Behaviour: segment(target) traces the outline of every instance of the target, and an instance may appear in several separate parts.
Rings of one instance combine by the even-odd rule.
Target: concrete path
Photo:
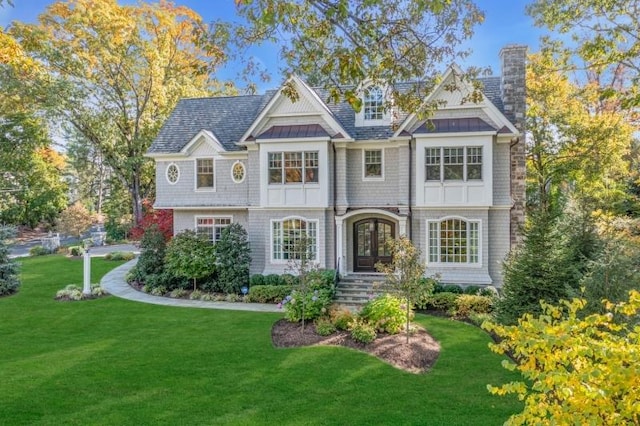
[[[126,283],[125,277],[128,272],[137,262],[137,258],[114,269],[106,274],[102,279],[100,284],[110,294],[121,298],[138,302],[170,306],[213,309],[265,312],[283,312],[274,304],[244,303],[240,302],[236,303],[206,301],[182,299],[177,299],[152,295],[138,291]]]

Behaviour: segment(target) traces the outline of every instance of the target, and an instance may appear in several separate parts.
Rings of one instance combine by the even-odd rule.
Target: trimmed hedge
[[[483,314],[491,312],[493,308],[493,301],[491,297],[477,295],[463,294],[456,299],[456,315],[462,317],[469,317],[472,313]]]
[[[259,303],[280,303],[285,297],[291,293],[292,289],[290,286],[280,285],[255,285],[250,287],[248,297],[250,302]]]
[[[457,307],[456,301],[460,295],[456,293],[446,292],[440,292],[432,295],[428,300],[425,305],[425,309],[429,310],[433,310],[440,311],[447,313],[455,311]]]

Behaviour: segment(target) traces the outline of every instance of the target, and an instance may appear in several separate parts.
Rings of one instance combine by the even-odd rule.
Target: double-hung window
[[[303,152],[272,152],[268,153],[268,183],[272,185],[285,184],[318,183],[319,159],[317,151],[305,151]]]
[[[383,152],[380,148],[376,150],[363,150],[363,179],[374,179],[378,180],[383,178]]]
[[[221,238],[223,229],[229,226],[232,222],[232,217],[196,217],[196,233],[199,235],[204,235],[213,243],[217,243]]]
[[[317,221],[307,221],[303,219],[294,218],[272,222],[272,259],[276,261],[285,260],[301,260],[306,249],[307,260],[315,260],[317,256]]]
[[[425,148],[425,181],[463,181],[482,180],[482,162],[483,160],[482,147],[475,146],[473,147],[445,147]]]
[[[214,189],[214,160],[211,158],[196,159],[196,189]]]
[[[451,218],[440,221],[428,221],[428,244],[429,262],[438,263],[465,264],[479,264],[479,231],[480,225],[478,221],[469,221],[459,218]]]
[[[377,86],[372,86],[364,91],[363,106],[364,116],[364,120],[382,120],[384,116],[384,99],[383,92],[381,88]]]

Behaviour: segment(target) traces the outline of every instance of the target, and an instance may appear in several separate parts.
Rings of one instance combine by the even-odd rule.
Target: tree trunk
[[[132,199],[132,209],[134,221],[134,225],[136,226],[140,224],[142,220],[143,215],[142,208],[142,202],[140,190],[140,177],[138,171],[134,171],[132,177],[132,181],[130,187],[129,186]]]

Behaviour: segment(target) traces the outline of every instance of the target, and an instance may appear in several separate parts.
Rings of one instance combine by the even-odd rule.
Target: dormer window
[[[364,120],[382,120],[384,115],[384,99],[383,92],[381,88],[377,86],[371,86],[364,91],[363,107],[364,113]]]
[[[355,113],[355,125],[359,127],[362,126],[384,126],[390,124],[390,119],[391,115],[387,109],[389,101],[386,89],[382,86],[373,84],[362,88],[359,92],[362,103],[360,111]]]

